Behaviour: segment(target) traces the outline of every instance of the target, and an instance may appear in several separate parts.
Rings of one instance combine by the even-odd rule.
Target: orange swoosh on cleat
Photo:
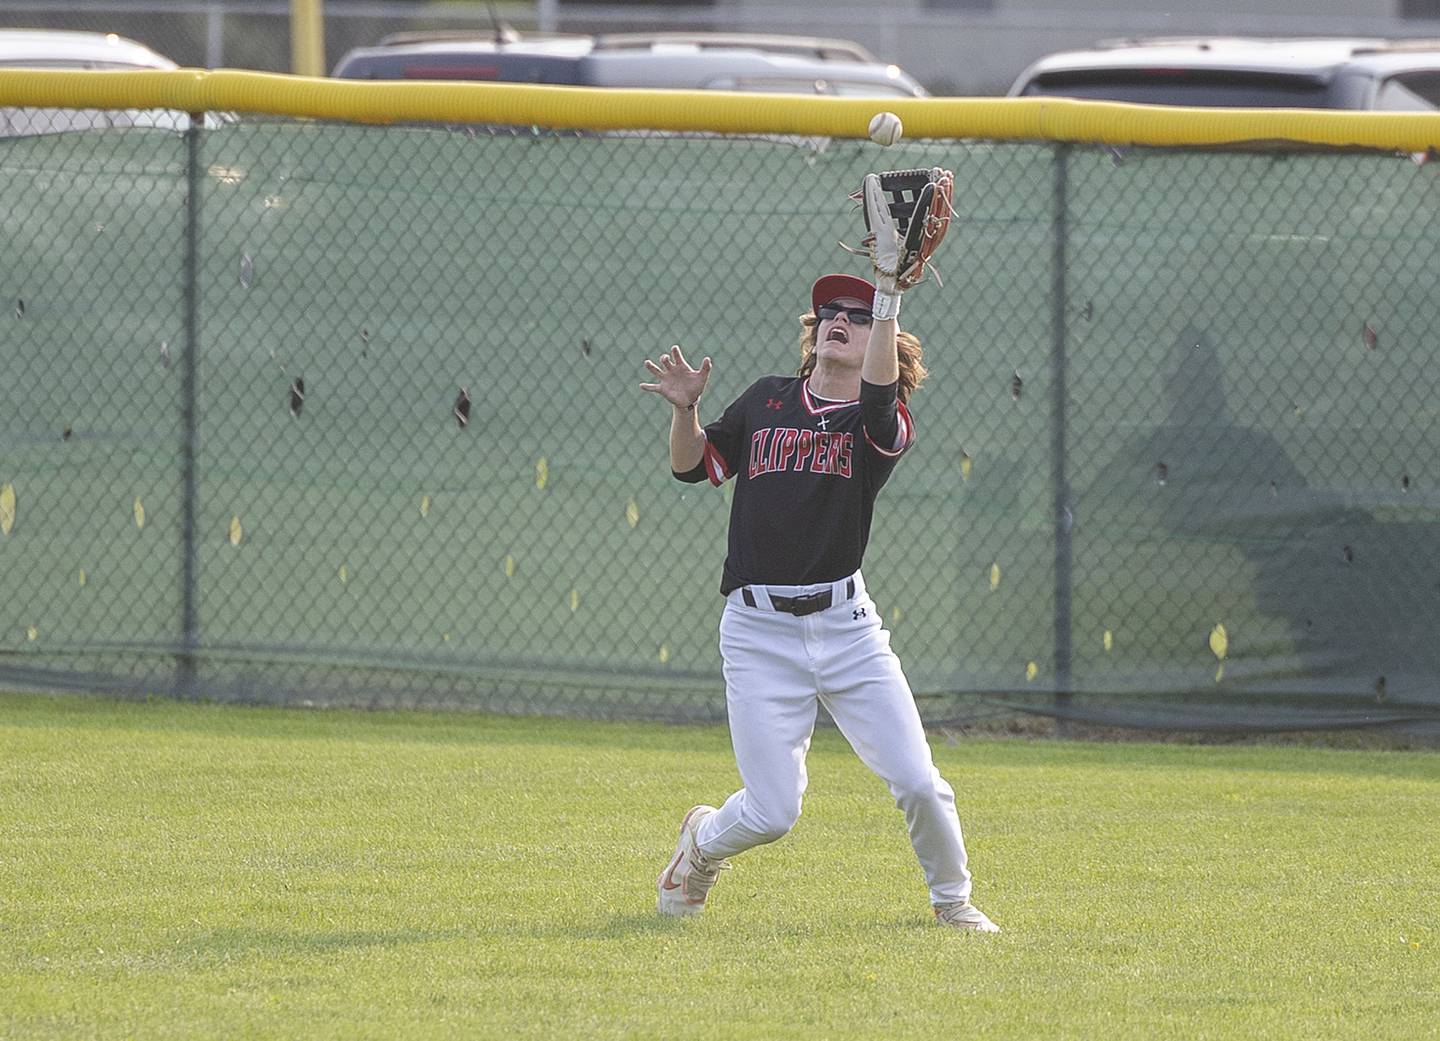
[[[671,863],[661,881],[661,888],[667,891],[670,891],[681,888],[680,883],[673,881],[673,871],[679,864],[681,857],[677,856]]]

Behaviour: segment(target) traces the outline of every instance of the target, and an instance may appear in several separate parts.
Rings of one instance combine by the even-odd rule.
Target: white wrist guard
[[[887,292],[878,289],[874,296],[872,307],[873,316],[877,320],[886,320],[898,318],[902,295],[901,291]]]

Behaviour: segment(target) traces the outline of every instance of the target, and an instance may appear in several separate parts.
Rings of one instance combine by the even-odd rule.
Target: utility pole
[[[324,44],[323,0],[291,0],[291,72],[298,75],[321,77],[326,74]]]

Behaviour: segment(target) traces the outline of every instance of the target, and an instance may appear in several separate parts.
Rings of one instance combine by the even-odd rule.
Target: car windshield
[[[1384,83],[1378,92],[1375,108],[1383,110],[1428,111],[1440,107],[1440,71],[1408,74],[1394,77]]]
[[[580,64],[574,57],[496,52],[471,53],[457,52],[415,54],[398,50],[394,53],[372,54],[342,61],[334,73],[337,78],[370,79],[480,80],[570,85],[579,83]]]
[[[1041,74],[1024,87],[1023,96],[1053,96],[1147,104],[1208,107],[1280,107],[1331,108],[1328,84],[1318,77],[1220,70],[1200,70],[1169,68],[1070,70]]]

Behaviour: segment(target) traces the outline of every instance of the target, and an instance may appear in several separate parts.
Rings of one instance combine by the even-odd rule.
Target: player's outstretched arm
[[[874,385],[885,386],[898,381],[899,367],[896,337],[901,296],[904,288],[899,278],[901,244],[898,229],[892,216],[879,177],[871,173],[865,177],[862,189],[862,202],[866,209],[867,221],[873,240],[871,251],[876,291],[873,307],[874,323],[870,340],[862,365],[862,379]]]
[[[897,341],[898,323],[895,318],[874,321],[870,340],[862,364],[861,376],[864,381],[879,386],[886,386],[899,380],[899,362]]]
[[[685,359],[679,345],[674,345],[670,352],[662,353],[659,363],[646,359],[645,366],[657,382],[640,384],[641,389],[659,395],[672,405],[672,414],[669,441],[672,470],[679,474],[692,470],[703,460],[705,440],[699,423],[697,405],[707,382],[713,364],[709,356],[703,359],[698,369],[692,368]]]

